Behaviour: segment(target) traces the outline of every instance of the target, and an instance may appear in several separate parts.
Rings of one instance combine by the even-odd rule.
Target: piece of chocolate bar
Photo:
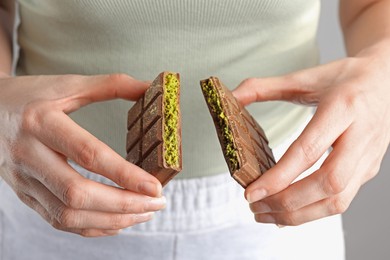
[[[215,125],[217,133],[225,159],[232,177],[244,188],[261,176],[266,171],[276,164],[272,151],[268,145],[268,141],[263,130],[246,109],[239,104],[233,96],[230,90],[220,82],[217,77],[211,77],[200,82],[202,91]]]
[[[170,72],[161,72],[153,82],[142,97],[140,98],[128,112],[128,130],[126,146],[127,154],[126,159],[130,162],[135,164],[156,177],[161,182],[163,186],[177,174],[182,170],[181,127],[180,98],[180,79],[179,74]]]

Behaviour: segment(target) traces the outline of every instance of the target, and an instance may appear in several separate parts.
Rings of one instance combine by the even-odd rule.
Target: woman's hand
[[[257,222],[272,223],[283,225],[297,225],[331,215],[342,213],[347,209],[360,187],[378,173],[381,162],[389,144],[390,133],[390,53],[387,43],[363,51],[353,58],[348,58],[315,68],[301,71],[282,77],[261,79],[253,78],[243,81],[233,93],[244,106],[256,101],[283,100],[308,105],[318,105],[317,110],[314,116],[303,132],[289,148],[277,164],[246,189],[245,194]],[[293,183],[300,174],[311,167],[330,147],[334,148],[321,167],[311,175]]]
[[[62,76],[52,76],[0,77],[0,175],[13,189],[21,200],[40,214],[45,220],[58,229],[75,233],[85,236],[100,236],[117,234],[120,229],[151,219],[154,211],[162,209],[165,205],[165,198],[161,196],[161,185],[157,179],[136,166],[131,164],[69,118],[68,114],[90,103],[117,98],[136,100],[143,94],[148,85],[123,74],[87,76],[70,75]],[[101,184],[87,179],[76,172],[67,162],[68,158],[87,169],[110,179],[124,189]]]

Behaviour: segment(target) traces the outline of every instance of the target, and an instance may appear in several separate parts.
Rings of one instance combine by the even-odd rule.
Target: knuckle
[[[108,235],[106,234],[108,233],[104,230],[96,229],[81,229],[76,231],[80,236],[88,238],[96,237],[100,237]]]
[[[19,189],[17,189],[16,188],[15,193],[19,199],[23,202],[25,202],[27,198],[26,194]]]
[[[349,202],[345,199],[340,197],[334,198],[336,199],[331,200],[331,208],[330,213],[333,214],[341,214],[345,212],[349,207]]]
[[[302,224],[301,221],[299,221],[295,214],[291,212],[288,212],[284,214],[282,218],[283,220],[281,221],[285,224],[287,224],[291,226],[297,226]]]
[[[60,225],[65,227],[68,228],[76,227],[77,225],[77,220],[76,218],[73,210],[68,208],[66,208],[58,212],[57,218],[56,218]]]
[[[371,180],[372,179],[380,172],[381,168],[381,156],[378,156],[370,165],[369,169],[367,169],[363,176],[362,183],[363,184]]]
[[[107,79],[110,84],[108,85],[112,86],[125,82],[129,82],[133,78],[128,75],[123,73],[122,73],[115,73],[107,75]]]
[[[257,203],[250,203],[249,206],[251,211],[255,214],[257,211]]]
[[[120,169],[116,170],[114,175],[115,177],[115,182],[118,186],[123,187],[128,187],[129,185],[129,180],[130,180],[129,176],[130,176],[127,172],[122,169],[118,168]]]
[[[96,237],[95,233],[93,230],[87,229],[80,229],[78,233],[79,233],[80,236],[85,237]]]
[[[52,122],[53,117],[57,117],[57,112],[54,106],[55,102],[47,100],[40,100],[38,101],[34,101],[26,104],[22,110],[21,115],[21,122],[20,127],[22,131],[29,133],[37,133],[40,131],[45,130],[45,125],[50,122]]]
[[[62,231],[66,229],[58,222],[58,221],[55,217],[51,217],[48,219],[48,223],[54,228],[58,230],[62,230]]]
[[[82,229],[79,231],[79,235],[86,238],[93,237],[97,236],[95,234],[95,232],[94,232],[89,229]]]
[[[97,150],[96,145],[91,142],[92,141],[86,141],[88,142],[81,143],[78,148],[77,155],[76,153],[78,163],[79,163],[84,167],[89,170],[91,170],[95,164],[97,155]]]
[[[273,175],[272,186],[273,187],[269,187],[270,194],[271,193],[276,193],[288,187],[291,183],[291,177],[287,174],[278,174],[276,177],[276,173],[274,177]]]
[[[107,75],[107,89],[110,93],[111,91],[111,96],[116,97],[118,97],[118,90],[117,86],[122,84],[130,82],[133,78],[126,74],[120,73],[113,73],[115,74],[111,74]]]
[[[263,97],[263,92],[261,91],[257,91],[257,87],[259,86],[260,82],[261,79],[255,78],[251,77],[253,78],[248,78],[242,81],[239,86],[240,89],[249,89],[253,91],[250,91],[253,99],[254,98],[256,99],[252,101],[258,100],[261,100]]]
[[[381,163],[380,161],[373,165],[371,172],[370,170],[369,175],[372,178],[376,176],[379,172],[381,168]]]
[[[71,208],[75,209],[79,209],[83,208],[85,203],[86,197],[85,193],[82,188],[78,187],[80,186],[74,182],[70,182],[66,187],[63,193],[63,201],[65,205]]]
[[[335,195],[340,193],[346,189],[347,184],[344,177],[340,172],[336,170],[331,170],[325,179],[326,180],[323,189],[324,187],[325,194],[330,195]]]
[[[344,102],[348,108],[352,109],[352,110],[356,108],[357,107],[362,107],[361,104],[364,100],[364,94],[360,92],[357,90],[353,91],[351,91],[347,93],[344,94]]]
[[[37,108],[35,103],[30,103],[25,106],[22,113],[21,126],[22,130],[29,132],[35,129],[39,124]]]
[[[305,139],[298,142],[298,146],[305,164],[310,165],[316,162],[321,155],[320,143],[315,140],[307,140]]]
[[[127,215],[119,214],[115,214],[109,218],[109,223],[110,229],[119,229],[123,228],[126,224],[126,220],[125,216]]]
[[[29,196],[25,193],[19,189],[16,189],[15,194],[16,192],[17,197],[25,204],[33,208],[34,210],[34,200]]]
[[[241,85],[246,86],[252,87],[256,86],[259,82],[259,79],[252,77],[250,78],[248,78],[244,80],[241,84]]]
[[[380,169],[380,164],[373,166],[373,168],[367,172],[366,176],[366,180],[364,181],[368,181],[372,179],[379,173]]]
[[[128,199],[127,199],[120,202],[120,209],[122,213],[129,213],[137,211],[138,208],[134,200]]]
[[[19,172],[14,172],[14,174],[11,174],[10,179],[10,183],[12,184],[13,188],[21,197],[18,198],[22,199],[26,199],[23,197],[28,196],[22,191],[26,191],[30,189],[30,184],[27,176]]]
[[[297,209],[296,208],[296,207],[291,199],[287,197],[282,197],[280,200],[280,207],[282,211],[287,212],[292,212]]]
[[[22,165],[25,160],[26,156],[26,149],[25,151],[24,147],[21,147],[23,144],[17,141],[10,147],[10,153],[12,160],[12,162],[16,165]]]

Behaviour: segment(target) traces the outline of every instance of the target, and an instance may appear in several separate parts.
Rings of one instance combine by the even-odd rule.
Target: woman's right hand
[[[74,75],[54,76],[32,76],[14,77],[0,76],[0,176],[8,183],[23,202],[36,211],[55,228],[85,236],[94,236],[115,235],[123,228],[150,220],[154,212],[165,207],[165,198],[161,196],[162,188],[158,180],[140,168],[128,162],[102,142],[71,120],[68,114],[90,103],[119,98],[130,100],[137,100],[147,88],[148,84],[122,74],[85,76]],[[122,188],[114,187],[92,181],[81,176],[67,163],[68,158],[87,169],[110,179]]]

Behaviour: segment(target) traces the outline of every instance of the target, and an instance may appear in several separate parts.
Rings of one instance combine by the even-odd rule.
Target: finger
[[[251,204],[251,210],[255,213],[282,212],[292,212],[316,202],[343,192],[352,179],[356,178],[357,164],[365,154],[364,147],[356,147],[356,143],[351,141],[356,140],[356,134],[349,128],[338,140],[337,144],[333,150],[320,168],[312,174],[305,178],[292,184],[280,192],[263,200],[255,202]]]
[[[160,197],[162,188],[160,183],[155,177],[136,166],[128,162],[109,147],[78,125],[66,115],[61,112],[57,112],[53,111],[40,120],[40,124],[33,129],[33,135],[47,146],[61,154],[71,159],[81,166],[95,173],[97,173],[110,179],[120,186],[132,191],[155,197]]]
[[[150,220],[155,212],[150,212],[138,214],[131,214],[111,213],[95,211],[75,209],[65,205],[64,203],[51,193],[48,189],[35,179],[29,178],[28,183],[28,191],[26,194],[35,199],[48,213],[53,223],[53,217],[62,226],[69,229],[103,229],[116,230],[128,227],[138,223],[144,222]]]
[[[260,178],[255,181],[246,189],[245,194],[247,200],[251,203],[277,193],[288,187],[298,176],[313,165],[326,151],[344,131],[348,128],[352,121],[344,107],[337,105],[328,104],[325,102],[319,106],[314,116],[299,137],[293,143],[274,167],[269,170]]]
[[[73,233],[78,234],[84,237],[98,237],[113,236],[117,235],[122,231],[120,230],[111,230],[93,229],[67,229],[65,228],[61,230]]]
[[[255,221],[263,223],[273,223],[283,225],[295,226],[329,216],[344,213],[348,208],[352,200],[356,195],[360,187],[359,183],[351,183],[342,193],[326,199],[317,202],[309,205],[300,209],[296,211],[290,212],[277,213],[255,214]]]
[[[147,82],[137,80],[125,74],[112,74],[108,75],[88,76],[78,76],[74,85],[68,87],[72,87],[72,94],[66,99],[60,101],[61,108],[66,114],[73,112],[81,107],[94,102],[103,101],[120,98],[130,100],[138,100],[138,98],[142,96],[150,84]]]
[[[38,200],[28,195],[23,193],[18,195],[18,196],[24,203],[35,211],[44,219],[56,229],[77,234],[86,237],[112,236],[118,234],[121,230],[114,230],[94,229],[83,229],[71,228],[67,228],[59,223],[56,219],[52,217],[46,209],[40,204]]]
[[[43,202],[43,206],[47,209],[50,215],[54,216],[59,225],[67,229],[93,229],[118,230],[151,220],[155,212],[150,212],[138,214],[128,214],[108,213],[104,212],[80,210],[67,207],[63,204],[54,195],[50,198]],[[51,205],[57,205],[54,207]],[[49,201],[50,205],[47,204]]]
[[[118,213],[141,213],[160,210],[165,207],[166,203],[165,197],[151,197],[115,187],[92,181],[83,177],[74,170],[63,158],[46,147],[41,143],[24,140],[23,144],[29,147],[24,149],[23,159],[28,168],[24,167],[26,174],[32,176],[40,181],[40,183],[32,183],[28,188],[30,192],[35,192],[34,197],[41,197],[41,183],[67,206],[76,209],[99,211]],[[38,153],[45,159],[45,163],[38,159],[33,155]]]
[[[60,209],[55,213],[57,213],[56,218],[60,225],[68,229],[96,229],[113,230],[117,230],[130,227],[131,226],[151,220],[154,214],[154,212],[143,213],[139,214],[125,214],[105,213],[93,211],[76,210],[64,207]]]
[[[320,93],[326,89],[325,86],[333,82],[336,77],[335,72],[339,72],[343,62],[335,62],[331,63],[308,69],[292,73],[284,76],[265,78],[250,78],[243,81],[233,92],[233,94],[238,101],[243,105],[247,105],[254,102],[277,100],[282,100],[305,104],[310,104],[317,103],[320,97]]]

